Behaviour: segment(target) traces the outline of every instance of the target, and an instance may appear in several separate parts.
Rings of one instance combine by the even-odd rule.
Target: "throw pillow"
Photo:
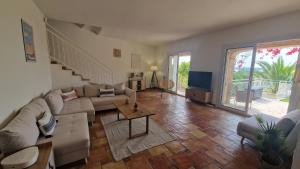
[[[99,89],[100,89],[98,85],[85,85],[84,88],[84,92],[86,97],[98,97],[99,95]]]
[[[47,112],[44,112],[42,118],[38,120],[38,125],[40,130],[44,136],[49,136],[53,134],[56,124],[56,121],[54,117],[51,113]]]
[[[113,86],[115,90],[115,94],[118,95],[120,95],[125,94],[125,90],[126,86],[125,88],[125,83],[120,83],[116,84]]]
[[[114,86],[110,84],[105,84],[105,89],[110,89],[114,88]]]
[[[100,89],[100,97],[110,97],[115,96],[114,88],[110,89]]]
[[[72,88],[74,89],[78,97],[84,97],[84,91],[83,87],[76,87]]]
[[[77,95],[75,91],[76,90],[72,90],[72,91],[64,93],[61,94],[64,102],[65,102],[76,99],[77,98],[79,97]]]

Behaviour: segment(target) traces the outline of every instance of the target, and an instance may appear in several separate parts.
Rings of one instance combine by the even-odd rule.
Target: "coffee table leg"
[[[149,116],[146,116],[146,134],[148,134],[149,130]]]
[[[118,109],[117,114],[117,118],[118,122],[120,119],[119,114],[120,116],[120,111]]]
[[[131,139],[132,135],[131,136],[132,123],[130,118],[129,121],[129,139]]]

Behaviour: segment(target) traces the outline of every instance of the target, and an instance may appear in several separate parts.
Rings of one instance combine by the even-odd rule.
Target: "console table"
[[[128,87],[136,91],[140,91],[145,90],[146,86],[145,88],[145,80],[142,78],[129,78],[128,85]]]
[[[209,104],[211,103],[212,95],[212,91],[205,90],[200,88],[194,87],[190,87],[186,88],[186,99],[189,99],[193,101],[197,101],[202,103]]]

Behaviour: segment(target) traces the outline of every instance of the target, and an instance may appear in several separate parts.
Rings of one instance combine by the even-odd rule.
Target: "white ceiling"
[[[251,22],[264,18],[278,15],[298,10],[300,9],[300,0],[34,0],[36,4],[40,7],[47,17],[63,21],[81,23],[91,25],[99,26],[103,28],[100,34],[107,36],[135,41],[155,45],[176,40],[197,34],[209,32],[233,26]]]

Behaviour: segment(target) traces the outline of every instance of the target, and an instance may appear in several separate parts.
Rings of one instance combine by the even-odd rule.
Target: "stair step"
[[[67,66],[62,66],[62,69],[65,70],[72,70],[72,69],[65,67]]]

